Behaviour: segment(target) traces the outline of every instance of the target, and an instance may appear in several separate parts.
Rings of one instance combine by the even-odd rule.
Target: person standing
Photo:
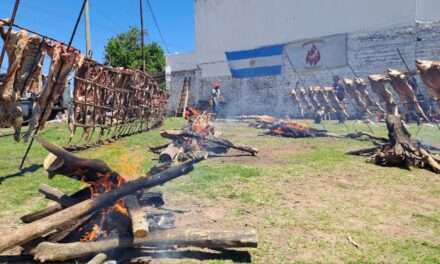
[[[211,100],[213,113],[217,115],[219,111],[219,106],[221,94],[220,87],[220,83],[216,82],[213,85],[212,91],[211,94]]]

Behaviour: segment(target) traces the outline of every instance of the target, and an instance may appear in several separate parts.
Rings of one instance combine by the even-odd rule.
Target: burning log
[[[142,238],[147,237],[147,236],[149,232],[149,224],[146,218],[146,216],[145,212],[141,207],[137,198],[135,195],[130,195],[125,198],[125,204],[128,209],[129,215],[130,216],[132,229],[133,237],[138,238]]]
[[[70,196],[62,196],[62,198],[57,201],[58,203],[36,212],[21,217],[21,221],[24,223],[30,223],[48,216],[60,211],[63,209],[88,199],[91,197],[91,192],[90,188],[86,188],[77,192]]]
[[[184,153],[184,151],[183,147],[175,143],[171,143],[161,152],[159,156],[159,160],[161,163],[165,163],[172,162],[178,160],[179,156],[180,155]]]
[[[75,220],[83,217],[103,208],[109,207],[113,205],[122,198],[144,188],[151,188],[165,183],[189,172],[193,170],[193,164],[203,160],[205,156],[186,162],[149,177],[141,177],[131,182],[126,183],[118,188],[82,202],[44,218],[18,228],[12,231],[8,231],[4,232],[5,235],[0,238],[0,252],[28,242],[42,236]],[[81,159],[57,147],[39,139],[40,143],[48,150],[59,158],[49,167],[49,171],[52,175],[60,173],[74,177],[77,177],[79,172],[85,175],[90,175],[94,170],[95,176],[101,173],[108,173],[110,169],[102,161]]]
[[[436,173],[440,173],[440,158],[432,154],[427,150],[424,149],[422,145],[411,140],[411,135],[402,121],[400,115],[388,115],[386,121],[388,132],[388,141],[384,144],[382,144],[374,148],[370,148],[356,151],[349,152],[348,154],[365,156],[366,155],[370,156],[369,160],[380,166],[395,167],[399,167],[409,169],[413,166],[420,168],[428,169]]]
[[[114,239],[95,242],[80,242],[64,244],[52,243],[44,242],[39,244],[32,252],[34,259],[42,262],[51,261],[64,261],[88,256],[102,252],[106,252],[114,249],[129,248],[139,246],[162,248],[171,246],[184,247],[195,247],[220,249],[233,248],[255,248],[258,244],[257,236],[255,231],[242,231],[238,232],[232,231],[215,231],[193,230],[175,230],[171,231],[164,231],[152,233],[148,237],[133,240],[128,238],[122,239]]]
[[[172,140],[177,140],[183,138],[193,138],[201,140],[205,140],[221,146],[238,150],[249,153],[254,156],[258,153],[258,149],[249,146],[238,144],[233,143],[230,141],[226,139],[212,136],[203,136],[198,134],[191,131],[177,130],[167,130],[161,132],[161,136]]]

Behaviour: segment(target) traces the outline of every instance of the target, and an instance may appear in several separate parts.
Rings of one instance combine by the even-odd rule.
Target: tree
[[[126,32],[118,34],[110,39],[105,47],[105,59],[106,63],[114,67],[121,67],[135,69],[142,69],[142,55],[140,31],[137,27],[130,27],[130,29]],[[163,72],[165,67],[165,57],[163,49],[161,48],[159,44],[153,42],[144,46],[146,70],[152,74]]]

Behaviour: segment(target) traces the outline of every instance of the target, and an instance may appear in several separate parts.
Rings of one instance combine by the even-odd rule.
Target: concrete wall
[[[229,51],[255,48],[255,47],[288,42],[340,33],[348,33],[348,60],[358,74],[365,77],[369,74],[384,72],[388,68],[405,69],[395,49],[400,48],[411,68],[414,68],[414,58],[440,59],[440,24],[432,21],[440,21],[440,0],[271,0],[195,0],[196,48],[194,53],[169,56],[167,61],[170,68],[168,87],[173,96],[179,96],[183,81],[182,70],[191,70],[194,76],[192,94],[193,100],[207,100],[210,95],[211,86],[214,81],[221,81],[223,85],[222,91],[229,105],[227,110],[231,115],[242,114],[267,114],[282,115],[295,113],[295,108],[287,94],[298,79],[286,59],[284,60],[283,75],[275,77],[238,80],[231,78],[224,52]],[[346,77],[352,77],[351,71],[347,67],[326,71],[301,74],[308,84],[330,85],[333,73]],[[424,22],[416,24],[415,20]]]
[[[440,59],[440,23],[424,23],[411,26],[399,26],[381,30],[348,34],[348,59],[357,74],[365,78],[368,74],[383,73],[389,68],[405,70],[405,67],[397,53],[396,48],[400,49],[411,69],[415,69],[414,60],[418,58]],[[234,79],[228,75],[204,77],[199,73],[195,78],[192,98],[199,100],[208,100],[213,82],[219,80],[222,84],[222,93],[228,104],[225,112],[230,115],[267,114],[279,116],[291,115],[298,116],[298,111],[288,95],[298,79],[298,75],[292,69],[286,58],[284,58],[283,72],[281,76],[246,79]],[[301,79],[305,80],[308,85],[331,85],[332,75],[337,74],[343,77],[353,78],[353,74],[347,66],[329,71],[305,72],[300,73]],[[424,89],[421,80],[418,84]]]
[[[195,8],[196,12],[195,22],[196,48],[199,61],[208,62],[224,59],[224,52],[229,51],[252,48],[265,45],[283,43],[298,40],[317,37],[339,33],[354,32],[384,28],[399,25],[406,25],[414,23],[416,12],[416,0],[287,0],[196,0]],[[427,13],[428,8],[421,8],[420,15],[433,16],[435,12]],[[435,16],[440,19],[440,12]]]

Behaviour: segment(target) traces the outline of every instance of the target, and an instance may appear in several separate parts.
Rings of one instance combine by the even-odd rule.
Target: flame
[[[90,232],[86,232],[81,238],[80,241],[83,242],[89,241],[93,241],[97,239],[101,230],[100,226],[97,224],[95,224]]]
[[[115,212],[124,216],[128,216],[128,210],[122,200],[118,200],[111,208],[103,209],[93,221],[99,222],[99,224],[94,224],[90,231],[84,233],[81,237],[80,241],[94,241],[98,239],[100,234],[103,233],[107,234],[109,230],[103,230],[102,226],[103,227],[108,226],[105,223],[110,213]],[[92,197],[96,197],[103,193],[109,192],[125,184],[126,182],[125,178],[113,172],[109,172],[107,173],[97,173],[95,180],[88,182],[90,185]]]

